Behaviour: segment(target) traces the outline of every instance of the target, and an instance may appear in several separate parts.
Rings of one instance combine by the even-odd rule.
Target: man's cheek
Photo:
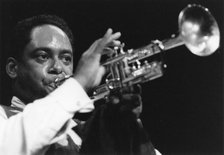
[[[49,68],[49,64],[45,64],[47,65],[44,65],[40,68],[37,69],[36,72],[39,72],[39,75],[43,75],[43,78],[46,78],[47,76],[47,75]]]

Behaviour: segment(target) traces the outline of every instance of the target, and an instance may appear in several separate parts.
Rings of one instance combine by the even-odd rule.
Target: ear
[[[16,59],[12,57],[9,57],[6,64],[6,71],[9,76],[11,79],[15,79],[17,76],[18,67],[18,63]]]

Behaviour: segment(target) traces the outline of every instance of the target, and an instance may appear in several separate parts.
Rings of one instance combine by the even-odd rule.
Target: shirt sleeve
[[[156,155],[162,155],[156,148],[155,151]]]
[[[67,122],[71,119],[76,112],[84,109],[87,107],[93,107],[93,103],[78,82],[74,79],[70,78],[63,83],[60,87],[46,97],[42,99],[37,100],[29,104],[25,107],[24,111],[11,117],[8,120],[0,115],[0,150],[1,154],[8,155],[20,155],[41,154],[44,150],[52,141],[59,133],[63,132]]]

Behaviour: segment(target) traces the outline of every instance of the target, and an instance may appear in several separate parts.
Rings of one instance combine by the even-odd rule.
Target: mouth
[[[47,93],[50,93],[54,91],[57,87],[52,83],[46,85],[45,86]]]
[[[53,82],[47,85],[47,87],[51,88],[49,89],[53,91],[54,90],[57,88],[56,84]]]
[[[57,88],[57,86],[54,81],[56,80],[48,80],[44,79],[42,82],[45,87],[46,88],[48,93],[52,92],[53,91]]]
[[[58,76],[53,78],[47,79],[46,78],[42,80],[43,85],[46,87],[48,92],[52,92],[53,91],[64,82],[64,80],[70,77],[70,75],[64,75],[62,76]]]

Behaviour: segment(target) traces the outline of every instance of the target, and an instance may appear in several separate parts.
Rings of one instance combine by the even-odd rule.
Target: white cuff
[[[66,80],[62,85],[49,95],[50,98],[54,98],[57,102],[61,106],[67,111],[72,113],[79,112],[88,112],[93,110],[94,108],[93,101],[91,100],[90,99],[80,84],[73,78],[70,78]]]

